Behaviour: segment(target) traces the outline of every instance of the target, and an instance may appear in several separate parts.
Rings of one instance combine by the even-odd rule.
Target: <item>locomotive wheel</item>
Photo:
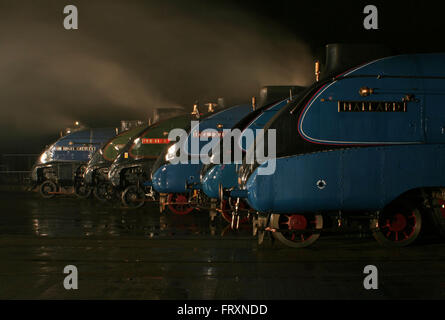
[[[290,231],[277,231],[272,233],[274,238],[286,245],[295,248],[301,248],[306,247],[312,244],[320,237],[320,233],[316,233],[309,231],[312,230],[321,229],[323,226],[323,218],[321,214],[316,214],[310,213],[308,214],[272,214],[270,220],[270,226],[274,229],[287,229]],[[308,232],[300,233],[296,233],[291,231],[306,230],[307,228]]]
[[[167,198],[168,207],[171,212],[178,215],[185,215],[189,213],[194,209],[188,202],[188,200],[186,196],[182,194],[169,194]]]
[[[232,211],[228,201],[228,200],[223,199],[221,205],[221,215],[225,221],[229,222],[227,223],[232,223]],[[239,223],[242,224],[247,223],[250,219],[246,216],[242,218],[240,218]],[[245,201],[241,200],[240,203],[239,208],[241,209],[245,209],[248,207]]]
[[[40,185],[39,190],[42,197],[47,199],[52,198],[56,195],[55,194],[51,192],[57,192],[57,185],[53,182],[49,180],[46,180]]]
[[[445,200],[437,199],[433,199],[432,203],[433,207],[432,211],[431,213],[434,225],[435,225],[439,232],[441,236],[445,236]]]
[[[418,209],[410,207],[406,205],[399,205],[399,206],[387,208],[380,213],[378,219],[372,219],[371,223],[371,227],[375,227],[378,226],[377,230],[373,231],[374,238],[382,245],[390,247],[400,247],[405,246],[415,241],[419,234],[421,229],[422,221],[421,215]]]
[[[86,184],[82,182],[78,184],[77,184],[74,189],[75,193],[78,198],[85,199],[89,197],[91,195],[92,189],[86,185],[84,185]]]
[[[112,200],[113,197],[115,193],[115,191],[113,187],[110,183],[98,183],[94,188],[93,193],[96,199],[103,202]]]
[[[138,188],[136,185],[132,185],[128,187],[122,192],[121,198],[122,202],[125,207],[135,208],[139,208],[143,206],[145,198],[145,194],[142,189]]]

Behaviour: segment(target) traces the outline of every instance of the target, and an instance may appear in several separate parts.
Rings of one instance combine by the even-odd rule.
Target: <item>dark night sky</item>
[[[312,50],[316,51],[328,43],[340,42],[351,43],[380,43],[388,45],[403,52],[428,52],[445,50],[445,45],[442,36],[445,30],[445,21],[443,17],[445,8],[441,1],[421,1],[417,0],[395,1],[375,1],[371,0],[337,1],[312,0],[307,2],[299,1],[276,0],[263,3],[254,10],[265,17],[272,17],[309,44]],[[362,26],[364,15],[362,11],[366,4],[374,4],[379,10],[379,30],[365,30]],[[244,9],[253,8],[256,1],[246,0],[241,2]]]
[[[336,42],[359,43],[381,43],[392,46],[399,53],[445,51],[444,39],[445,23],[438,2],[414,1],[395,2],[365,1],[325,1],[313,0],[306,2],[291,0],[257,1],[248,0],[240,1],[168,0],[162,1],[34,1],[0,0],[0,106],[1,110],[0,133],[1,153],[12,152],[36,153],[56,138],[59,130],[77,120],[93,126],[115,126],[120,119],[146,119],[152,107],[178,105],[190,107],[197,98],[202,102],[224,96],[228,103],[247,102],[250,96],[257,94],[260,85],[273,84],[309,84],[313,79],[313,60],[324,52],[324,44]],[[79,31],[65,31],[62,26],[63,16],[62,11],[65,4],[76,4],[79,10]],[[365,4],[375,4],[379,10],[379,30],[366,31],[362,26],[364,16],[362,12]]]

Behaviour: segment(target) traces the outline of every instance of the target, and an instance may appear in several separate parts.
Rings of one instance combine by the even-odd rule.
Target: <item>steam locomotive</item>
[[[110,201],[115,195],[115,190],[108,179],[109,168],[113,162],[128,143],[130,143],[144,131],[147,129],[148,125],[143,125],[125,131],[106,142],[102,148],[95,152],[85,169],[83,176],[84,181],[87,186],[93,189],[93,193],[96,198],[101,201]]]
[[[224,219],[228,222],[232,224],[232,227],[238,226],[240,222],[239,216],[236,216],[234,220],[232,216],[233,209],[236,204],[230,201],[227,196],[229,190],[235,188],[237,184],[237,170],[241,162],[233,160],[229,162],[220,159],[219,164],[210,163],[202,167],[200,175],[201,184],[203,193],[209,198],[210,204],[210,214],[211,218],[216,215],[216,211],[219,211]],[[247,131],[251,129],[252,136],[255,137],[258,129],[262,129],[274,114],[284,107],[291,101],[295,99],[294,95],[302,91],[305,88],[300,86],[287,87],[289,86],[272,87],[268,86],[261,89],[260,94],[260,98],[268,94],[269,98],[267,102],[262,99],[263,106],[257,109],[245,117],[232,128],[233,132],[238,129],[240,133],[239,137],[234,137],[235,139],[233,148],[238,148],[240,151],[245,153],[249,146],[250,141],[244,138]],[[270,103],[271,100],[280,99],[285,96],[286,90],[290,97],[280,101]],[[243,201],[237,205],[241,206],[244,211],[248,210],[248,205]],[[240,221],[246,223],[247,218]],[[219,210],[216,208],[219,200]],[[235,149],[230,152],[235,153]]]
[[[312,85],[295,100],[279,111],[265,126],[266,131],[276,130],[276,159],[261,163],[241,165],[238,172],[238,187],[231,192],[231,197],[245,199],[258,214],[254,220],[254,230],[261,242],[266,232],[270,232],[274,238],[288,246],[299,248],[311,245],[326,231],[340,231],[359,226],[367,226],[379,243],[389,246],[406,246],[417,239],[421,231],[423,222],[430,218],[443,234],[445,230],[445,113],[441,105],[445,95],[445,54],[411,54],[385,57],[332,73]],[[259,170],[273,164],[275,162],[275,173],[262,176]],[[254,152],[253,145],[247,152]]]
[[[181,114],[145,127],[137,134],[132,139],[125,147],[121,149],[108,170],[108,180],[111,184],[112,188],[122,191],[121,198],[123,205],[129,207],[139,207],[143,205],[148,194],[148,200],[154,200],[154,194],[151,189],[150,185],[145,182],[149,180],[151,171],[150,170],[155,161],[169,142],[168,137],[170,130],[177,128],[182,128],[187,127],[195,116],[191,114]]]
[[[202,147],[206,142],[202,141],[198,141],[198,147],[196,151],[192,148],[192,140],[200,140],[199,138],[206,129],[214,129],[218,135],[222,134],[224,128],[230,128],[242,118],[252,111],[251,105],[238,105],[217,112],[206,117],[202,117],[199,122],[199,130],[195,127],[190,127],[186,141],[182,145],[174,143],[171,144],[158,159],[152,169],[153,174],[151,183],[154,190],[160,194],[160,210],[162,213],[167,205],[169,210],[176,214],[182,215],[190,213],[194,209],[190,202],[192,197],[197,196],[197,189],[199,189],[199,176],[201,168],[203,164],[200,155],[200,151]],[[170,163],[170,158],[179,152],[184,152],[190,161],[186,164],[182,163],[174,164]]]
[[[84,182],[93,189],[93,193],[98,200],[103,201],[108,201],[114,199],[118,195],[120,190],[114,187],[108,178],[109,168],[124,149],[128,151],[135,139],[148,130],[153,127],[154,124],[176,116],[185,114],[185,109],[181,107],[165,107],[161,108],[155,108],[152,115],[146,123],[139,121],[132,123],[128,121],[122,121],[122,133],[111,139],[100,149],[93,155],[86,168],[84,175]]]
[[[96,128],[92,129],[80,128],[70,129],[68,133],[46,148],[41,154],[32,169],[31,176],[31,180],[34,187],[38,186],[41,195],[45,198],[51,198],[58,194],[70,193],[66,191],[73,188],[76,195],[81,198],[89,197],[91,189],[86,186],[83,180],[83,172],[87,163],[96,150],[100,148],[106,141],[117,134],[117,128]]]

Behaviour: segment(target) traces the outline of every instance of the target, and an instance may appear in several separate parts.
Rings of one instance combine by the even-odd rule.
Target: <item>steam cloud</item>
[[[226,99],[227,104],[248,102],[250,96],[257,95],[260,85],[308,84],[312,78],[312,58],[308,48],[292,34],[270,21],[222,2],[204,1],[174,1],[149,3],[140,1],[71,1],[79,10],[79,30],[68,31],[63,28],[63,8],[67,3],[56,1],[4,1],[0,2],[0,141],[4,151],[25,152],[39,152],[49,135],[57,138],[57,132],[77,120],[92,126],[117,126],[120,119],[147,119],[154,107],[180,105],[188,107],[196,100],[203,102],[221,97]]]

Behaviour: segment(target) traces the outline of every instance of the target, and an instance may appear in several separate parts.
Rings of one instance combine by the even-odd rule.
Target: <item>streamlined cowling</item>
[[[259,223],[285,244],[296,247],[309,245],[318,238],[327,214],[334,212],[340,226],[347,212],[367,213],[374,236],[382,243],[399,246],[409,244],[418,237],[422,224],[422,216],[431,215],[442,231],[444,227],[445,173],[445,111],[443,104],[445,97],[445,54],[415,54],[389,57],[372,61],[343,73],[315,84],[297,101],[280,112],[267,124],[265,128],[278,130],[276,171],[270,175],[260,175],[258,169],[269,164],[245,165],[239,170],[240,190],[233,191],[233,196],[245,196],[250,206],[268,218]]]
[[[224,129],[230,129],[242,118],[252,111],[251,105],[237,105],[220,111],[207,117],[203,118],[199,121],[199,131],[195,127],[190,129],[186,140],[182,145],[178,144],[173,144],[166,149],[162,159],[159,159],[153,168],[152,183],[153,189],[161,194],[160,203],[161,212],[165,206],[165,203],[169,203],[169,209],[175,213],[180,214],[186,214],[194,209],[189,203],[190,194],[191,190],[200,189],[200,171],[203,164],[200,155],[201,148],[210,141],[198,141],[198,147],[196,151],[192,147],[192,138],[191,134],[200,134],[207,129],[213,129],[221,136]],[[181,152],[184,152],[190,160],[187,164],[180,163],[176,164],[170,163],[169,158],[171,155],[176,154],[178,150],[173,148],[181,148]]]

